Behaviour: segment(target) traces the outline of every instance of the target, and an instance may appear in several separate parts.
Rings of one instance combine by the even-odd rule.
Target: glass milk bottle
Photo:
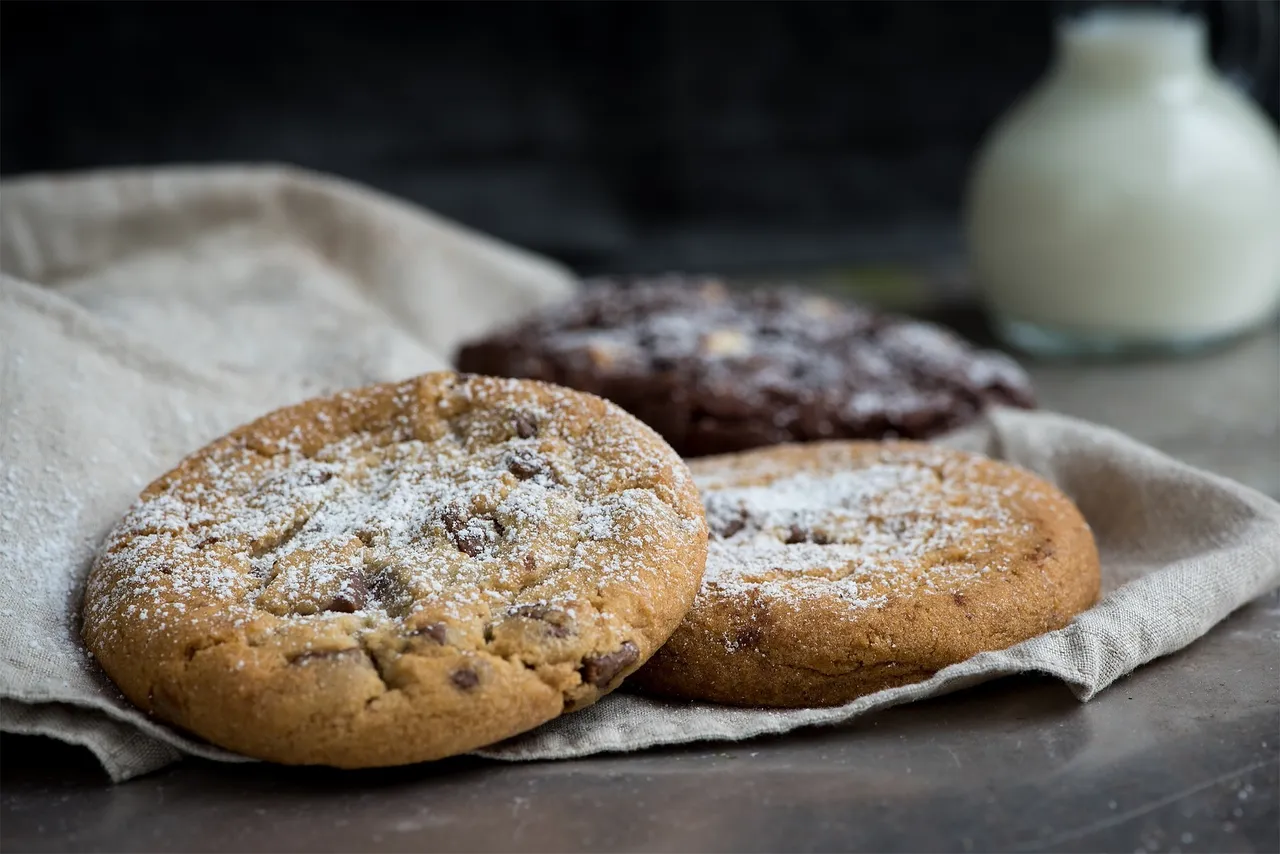
[[[1280,143],[1268,117],[1220,76],[1208,61],[1204,22],[1161,10],[1125,11],[1103,9],[1061,24],[1056,59],[1046,78],[996,126],[977,157],[966,198],[966,231],[974,275],[1000,335],[1014,345],[1033,352],[1068,355],[1184,350],[1221,340],[1268,321],[1280,300]]]

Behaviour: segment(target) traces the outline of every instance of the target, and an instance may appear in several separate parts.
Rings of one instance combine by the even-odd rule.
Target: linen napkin
[[[90,748],[114,780],[125,780],[191,754],[227,761],[247,760],[170,730],[130,706],[85,653],[78,636],[79,592],[98,543],[144,485],[203,443],[271,409],[332,390],[443,368],[460,342],[572,291],[573,277],[553,264],[386,197],[344,182],[287,168],[155,169],[26,179],[0,185],[0,730],[46,735]],[[924,683],[888,690],[835,709],[777,711],[667,702],[618,691],[593,706],[479,753],[502,760],[549,759],[702,740],[734,739],[850,720],[859,714],[1027,670],[1062,678],[1083,701],[1140,664],[1189,644],[1237,607],[1280,583],[1280,505],[1241,485],[1183,465],[1114,431],[1048,413],[1000,412],[944,440],[1023,465],[1055,482],[1078,503],[1097,536],[1103,561],[1105,599],[1065,629],[950,667]]]

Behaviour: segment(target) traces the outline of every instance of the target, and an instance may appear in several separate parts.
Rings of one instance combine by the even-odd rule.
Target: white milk
[[[978,157],[969,189],[966,216],[972,267],[1000,328],[1015,342],[1034,349],[1076,352],[1193,345],[1220,338],[1265,321],[1280,300],[1280,144],[1268,117],[1215,73],[1208,61],[1202,22],[1170,14],[1110,12],[1067,23],[1060,29],[1058,59],[1045,79],[999,123]]]

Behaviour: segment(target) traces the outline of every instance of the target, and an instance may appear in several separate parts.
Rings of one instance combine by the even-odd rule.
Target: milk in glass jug
[[[1055,61],[1044,80],[998,124],[978,155],[967,192],[965,218],[972,270],[1000,335],[1017,347],[1044,354],[1097,354],[1149,350],[1184,350],[1230,337],[1271,318],[1280,299],[1280,145],[1272,120],[1214,69],[1208,60],[1205,27],[1201,19],[1159,9],[1132,11],[1104,8],[1061,22]]]

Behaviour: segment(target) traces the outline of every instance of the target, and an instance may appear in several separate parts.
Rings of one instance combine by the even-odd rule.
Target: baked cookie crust
[[[82,629],[86,645],[130,701],[157,717],[231,750],[276,762],[356,767],[401,764],[458,754],[521,732],[607,694],[665,642],[693,601],[705,562],[706,532],[700,499],[684,464],[658,435],[610,402],[544,383],[442,373],[342,393],[278,410],[208,445],[154,482],[106,539],[86,584]]]
[[[693,461],[690,467],[703,493],[711,539],[704,582],[692,610],[667,644],[629,682],[662,695],[740,705],[791,707],[837,705],[869,693],[922,680],[981,651],[1000,649],[1062,626],[1097,600],[1100,583],[1099,559],[1091,532],[1074,504],[1052,485],[1018,468],[964,452],[915,443],[832,442],[777,447]]]

